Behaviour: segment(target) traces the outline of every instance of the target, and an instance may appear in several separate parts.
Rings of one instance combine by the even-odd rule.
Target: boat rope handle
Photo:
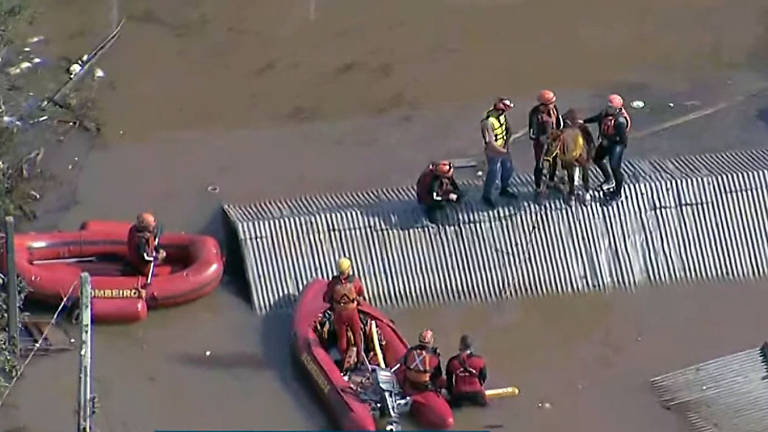
[[[1,407],[15,384],[21,376],[25,368],[37,351],[41,343],[45,338],[49,330],[53,325],[59,314],[68,300],[75,286],[79,285],[79,281],[75,281],[70,287],[68,293],[64,298],[42,334],[39,341],[35,343],[33,349],[28,356],[16,375],[6,389],[0,401],[0,407]]]

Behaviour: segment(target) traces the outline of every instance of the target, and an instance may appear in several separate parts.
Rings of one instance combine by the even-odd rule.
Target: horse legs
[[[586,194],[588,194],[590,190],[589,181],[589,164],[584,164],[580,167],[582,182],[582,186],[585,193]]]
[[[575,178],[576,164],[569,162],[568,163],[564,162],[566,172],[567,172],[568,189],[567,198],[568,205],[572,204],[575,193]]]

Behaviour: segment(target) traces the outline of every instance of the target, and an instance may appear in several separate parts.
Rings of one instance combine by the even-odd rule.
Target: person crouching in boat
[[[411,394],[429,390],[437,390],[441,387],[442,369],[440,363],[440,354],[438,350],[434,345],[434,332],[428,328],[419,333],[418,344],[409,348],[406,352],[401,363],[405,370],[405,382],[404,389],[407,393]]]
[[[487,378],[487,370],[484,358],[472,352],[472,344],[468,335],[462,335],[459,342],[459,353],[449,359],[446,366],[446,372],[447,390],[449,394],[451,405],[455,407],[459,407],[465,403],[481,406],[485,406],[487,402],[485,391],[483,387]]]
[[[331,279],[323,299],[332,306],[333,314],[333,320],[337,338],[337,348],[344,361],[342,372],[349,370],[355,365],[355,357],[359,363],[364,362],[363,330],[358,308],[359,302],[362,298],[363,290],[361,282],[351,274],[351,259],[343,258],[338,261],[338,275]],[[347,331],[352,333],[354,347],[348,347]]]
[[[152,262],[159,263],[165,260],[166,252],[157,246],[157,238],[160,233],[160,229],[155,217],[151,213],[145,212],[138,215],[136,221],[129,229],[127,242],[128,248],[128,260],[132,267],[142,276],[148,277],[151,267]]]

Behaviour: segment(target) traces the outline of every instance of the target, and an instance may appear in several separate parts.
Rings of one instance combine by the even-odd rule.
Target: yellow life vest
[[[486,117],[492,129],[494,137],[494,143],[500,150],[507,150],[507,137],[506,118],[504,113],[502,113],[497,117],[493,115],[498,111],[491,108],[486,114]]]

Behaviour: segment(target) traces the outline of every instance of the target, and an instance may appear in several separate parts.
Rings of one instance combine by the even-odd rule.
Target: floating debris
[[[22,125],[21,124],[16,117],[10,116],[3,116],[2,123],[7,127],[19,127]]]
[[[104,71],[100,68],[99,69],[98,67],[94,69],[94,79],[98,79],[97,80],[105,77],[106,75]]]
[[[22,178],[28,178],[30,175],[30,171],[38,167],[44,155],[44,148],[41,148],[32,152],[23,158],[21,163],[22,173]]]
[[[23,48],[23,51],[25,52],[29,52],[32,50],[30,49],[32,48],[27,47]]]
[[[40,194],[33,190],[30,190],[28,194],[29,194],[30,198],[36,201],[40,199],[41,198]]]
[[[119,133],[120,135],[124,135],[124,131],[122,130],[120,130]]]
[[[77,341],[73,338],[70,338],[69,342],[72,344],[73,344]]]
[[[45,37],[41,35],[37,35],[39,36],[36,36],[28,38],[26,42],[30,44],[36,43],[44,40],[45,38]]]
[[[674,103],[668,103],[668,107],[670,108],[674,108]]]
[[[548,409],[549,409],[553,406],[548,402],[539,401],[537,405],[539,408]]]
[[[218,193],[220,190],[219,186],[212,184],[207,187],[208,192],[214,193]]]
[[[635,100],[630,103],[630,106],[635,109],[641,109],[645,107],[645,102],[641,100]]]
[[[40,117],[29,122],[30,124],[34,124],[43,122],[49,119],[49,116],[45,115],[45,116]]]
[[[39,58],[35,57],[29,61],[25,61],[15,66],[11,67],[6,70],[10,75],[17,75],[30,69],[36,64],[37,64],[43,61]]]
[[[476,173],[477,178],[478,177],[482,177],[483,176],[483,172],[482,170],[478,170]]]
[[[206,350],[208,351],[204,351],[206,352],[204,353],[206,357],[209,357],[211,355],[211,351],[210,350]]]

